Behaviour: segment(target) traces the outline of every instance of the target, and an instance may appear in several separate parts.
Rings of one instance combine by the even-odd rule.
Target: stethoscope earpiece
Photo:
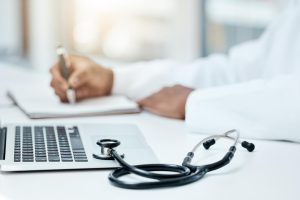
[[[255,145],[252,143],[246,142],[248,141],[244,141],[241,143],[242,147],[246,148],[249,152],[251,152],[255,149]]]
[[[203,143],[204,148],[207,150],[213,145],[216,143],[215,139],[211,139]]]
[[[249,151],[250,152],[251,152],[255,149],[255,145],[252,143],[246,142],[248,141],[244,141],[241,143],[242,147],[243,147]],[[217,142],[216,141],[215,139],[210,139],[203,143],[203,147],[207,150],[213,145]]]

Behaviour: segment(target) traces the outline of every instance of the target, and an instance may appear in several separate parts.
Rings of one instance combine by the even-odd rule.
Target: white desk
[[[259,141],[254,141],[257,149],[254,153],[249,153],[240,147],[230,165],[220,170],[210,173],[201,181],[183,187],[149,190],[129,190],[117,188],[113,186],[108,182],[107,177],[109,171],[105,170],[56,172],[14,173],[0,173],[0,200],[13,200],[17,199],[28,200],[42,199],[46,200],[55,199],[70,199],[74,200],[81,199],[150,199],[160,199],[167,198],[181,200],[185,198],[194,199],[214,199],[218,200],[223,199],[270,199],[274,200],[291,199],[299,199],[300,174],[298,170],[300,167],[300,145],[296,144],[281,142]],[[181,163],[184,156],[194,145],[203,135],[189,133],[186,129],[183,121],[172,120],[155,116],[148,113],[141,113],[141,114],[117,116],[95,117],[78,118],[58,120],[61,122],[65,121],[97,123],[132,123],[137,125],[142,131],[147,141],[153,149],[160,161],[168,163]],[[31,121],[17,108],[13,106],[2,106],[0,109],[0,115],[3,121],[8,122],[18,122]],[[216,151],[221,151],[226,149],[219,146]],[[4,73],[0,73],[2,77]]]

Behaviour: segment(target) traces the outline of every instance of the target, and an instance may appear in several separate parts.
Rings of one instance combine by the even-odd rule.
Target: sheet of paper
[[[75,104],[61,103],[58,98],[54,95],[54,91],[50,88],[37,89],[36,87],[32,86],[21,86],[15,87],[9,89],[8,94],[27,115],[32,118],[64,117],[75,116],[90,115],[113,114],[120,114],[125,113],[138,112],[139,108],[137,104],[124,96],[114,96],[95,98],[82,101]]]
[[[7,95],[6,92],[6,90],[3,91],[2,89],[0,92],[0,107],[12,106],[14,103]]]
[[[22,85],[25,83],[40,83],[33,86],[37,87],[38,84],[39,86],[43,84],[48,87],[50,81],[50,77],[49,75],[45,73],[45,74],[32,70],[23,66],[18,66],[13,64],[5,63],[4,63],[0,61],[0,106],[3,107],[11,106],[15,103],[7,96],[7,89],[11,86]]]

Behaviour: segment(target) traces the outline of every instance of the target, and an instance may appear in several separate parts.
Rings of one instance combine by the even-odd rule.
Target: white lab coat
[[[186,107],[186,124],[191,131],[202,133],[218,133],[234,128],[239,129],[243,137],[250,138],[300,141],[300,14],[300,4],[298,0],[293,0],[284,13],[270,25],[260,39],[242,44],[231,49],[228,55],[212,55],[207,58],[197,60],[191,63],[175,63],[171,61],[158,61],[137,63],[127,67],[114,69],[114,80],[113,93],[124,94],[134,99],[140,99],[147,96],[164,86],[178,83],[197,89],[188,96]]]

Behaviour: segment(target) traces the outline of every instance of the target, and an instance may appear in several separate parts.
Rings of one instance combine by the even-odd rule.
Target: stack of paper
[[[139,112],[139,106],[134,102],[130,100],[124,96],[112,96],[96,98],[86,100],[79,102],[75,104],[61,103],[54,93],[50,88],[37,89],[36,87],[29,86],[16,87],[8,89],[8,95],[31,119],[44,118],[67,117],[98,115],[121,114],[134,113]]]

